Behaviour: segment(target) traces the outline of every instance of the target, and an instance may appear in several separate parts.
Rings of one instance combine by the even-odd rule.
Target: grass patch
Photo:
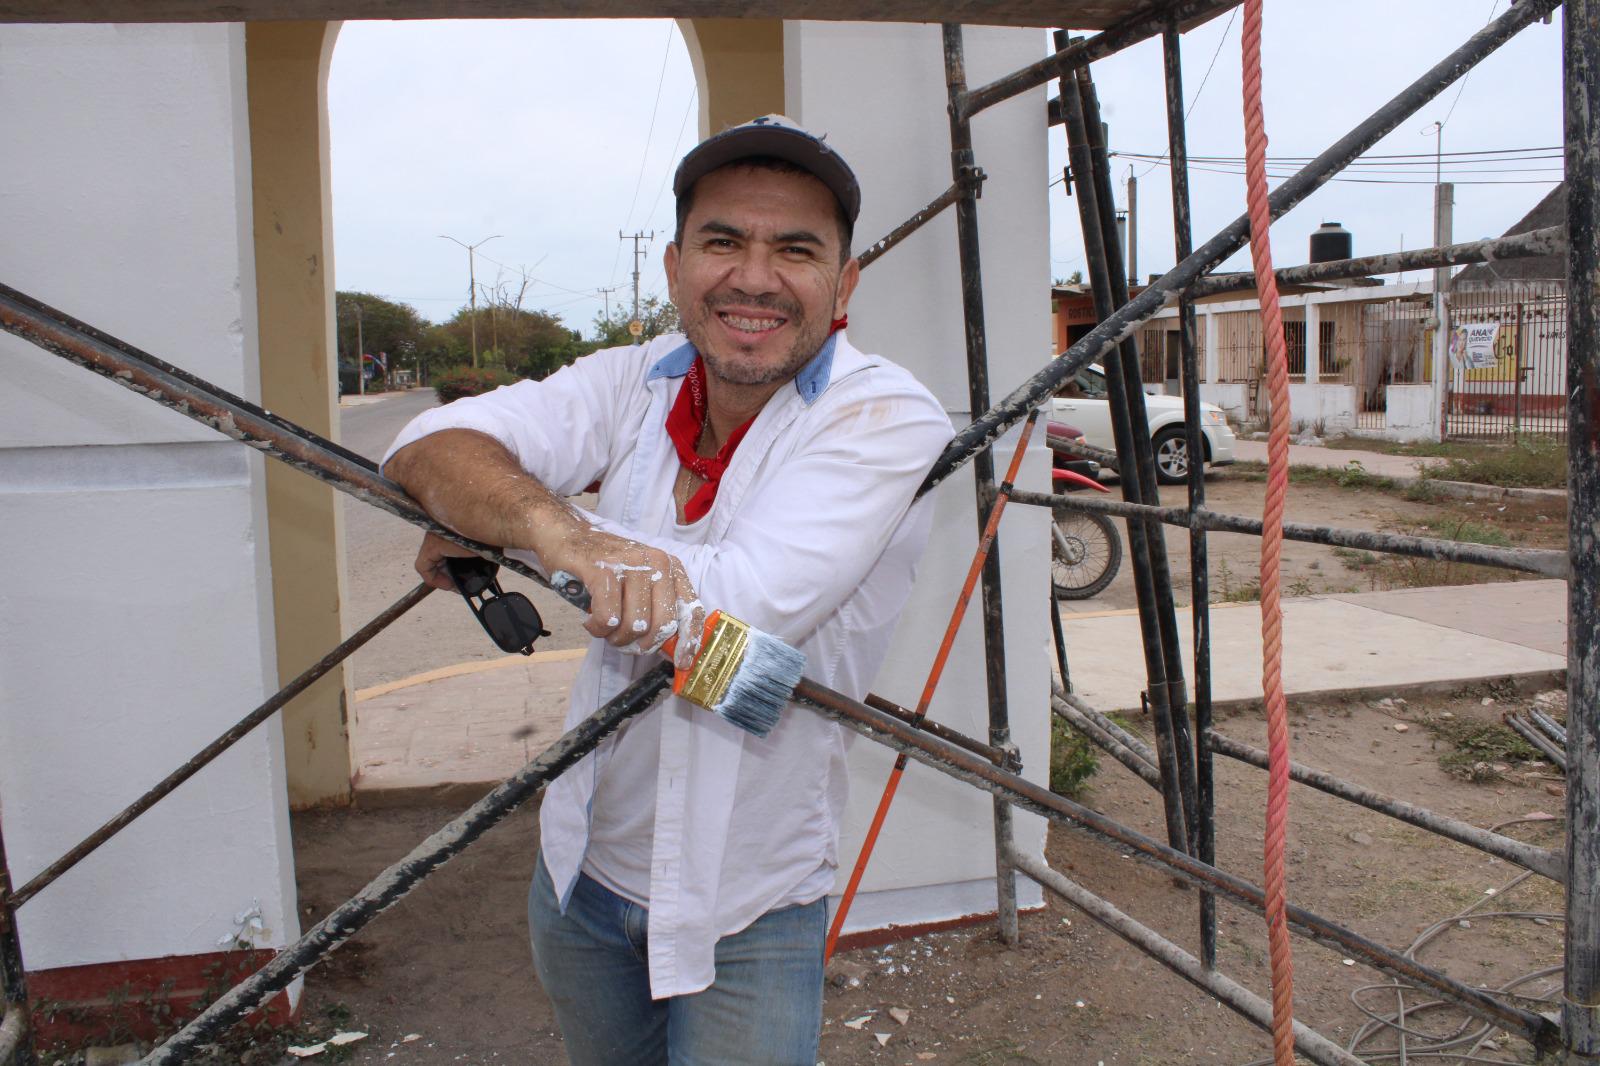
[[[1525,437],[1503,445],[1458,446],[1461,452],[1446,457],[1446,461],[1429,467],[1425,473],[1426,477],[1506,487],[1565,488],[1567,483],[1567,454],[1565,441],[1552,437]]]
[[[1493,525],[1462,518],[1441,516],[1424,519],[1420,526],[1431,536],[1458,542],[1473,543],[1501,547],[1513,547],[1512,538],[1503,530]]]
[[[1498,568],[1446,560],[1427,559],[1409,556],[1387,555],[1345,547],[1333,547],[1330,552],[1349,570],[1366,576],[1373,590],[1431,587],[1483,583],[1515,579],[1512,573]],[[1441,515],[1422,519],[1417,528],[1405,531],[1438,539],[1498,547],[1513,547],[1513,536],[1493,524],[1458,516]]]
[[[1424,723],[1437,740],[1449,745],[1449,750],[1439,756],[1438,763],[1446,773],[1465,780],[1482,783],[1500,780],[1502,775],[1493,764],[1542,758],[1541,753],[1505,725],[1462,719],[1430,718]]]
[[[1260,578],[1253,578],[1247,581],[1240,580],[1240,576],[1235,574],[1225,559],[1219,559],[1215,574],[1216,584],[1212,602],[1252,602],[1260,600]]]
[[[1363,573],[1368,573],[1380,567],[1383,561],[1380,557],[1373,552],[1345,547],[1333,547],[1330,552],[1337,558],[1349,569]]]
[[[1403,492],[1408,484],[1389,477],[1372,473],[1358,460],[1352,460],[1342,467],[1335,468],[1306,465],[1291,465],[1289,469],[1290,484],[1313,485],[1330,485],[1351,489],[1367,489],[1391,492]],[[1228,468],[1228,477],[1248,481],[1265,481],[1267,477],[1267,465],[1254,462],[1239,462]]]

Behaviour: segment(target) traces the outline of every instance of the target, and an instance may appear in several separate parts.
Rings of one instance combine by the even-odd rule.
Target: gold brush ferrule
[[[721,612],[703,641],[701,649],[688,671],[678,694],[689,701],[709,710],[716,710],[742,665],[750,628],[747,624]]]

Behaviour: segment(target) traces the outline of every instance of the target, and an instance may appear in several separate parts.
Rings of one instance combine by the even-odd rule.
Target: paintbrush
[[[705,620],[699,652],[688,667],[675,670],[672,692],[756,736],[765,737],[777,723],[782,709],[801,680],[806,661],[803,653],[776,638],[722,611],[712,611]],[[583,610],[590,611],[590,594],[581,581],[568,572],[558,571],[551,576],[551,588],[564,599]],[[671,659],[680,633],[668,639],[658,651]]]

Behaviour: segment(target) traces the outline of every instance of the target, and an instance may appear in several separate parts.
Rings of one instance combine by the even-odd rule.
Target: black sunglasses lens
[[[530,600],[520,593],[514,592],[495,597],[483,604],[481,617],[485,629],[501,649],[510,652],[527,652],[538,638],[549,635],[542,625],[542,618]]]
[[[476,557],[446,557],[445,561],[448,572],[460,592],[467,596],[479,596],[493,584],[498,570],[498,565]]]

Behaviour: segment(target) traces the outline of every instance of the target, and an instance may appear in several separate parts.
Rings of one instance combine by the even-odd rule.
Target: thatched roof
[[[1566,258],[1563,254],[1475,264],[1461,271],[1451,281],[1451,289],[1484,288],[1508,281],[1533,281],[1564,280],[1566,275]],[[1562,183],[1554,188],[1530,211],[1502,235],[1509,236],[1547,227],[1565,225],[1567,214],[1566,185]]]

